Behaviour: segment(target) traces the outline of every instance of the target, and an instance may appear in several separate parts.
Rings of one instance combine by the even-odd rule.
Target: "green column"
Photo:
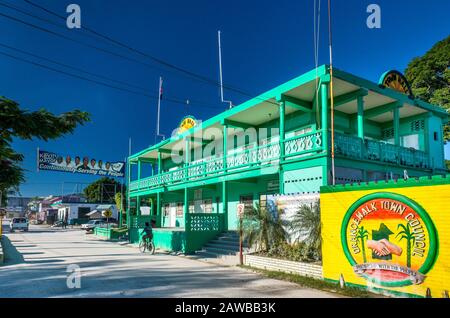
[[[188,228],[189,218],[189,214],[188,197],[188,189],[186,186],[184,189],[184,204],[183,209],[184,215],[185,229]]]
[[[282,162],[284,161],[285,151],[284,141],[285,139],[285,103],[282,99],[279,103],[279,136],[280,158],[279,180],[279,191],[282,195],[284,192],[284,175],[282,167]]]
[[[130,221],[130,215],[131,217],[130,210],[130,191],[131,173],[131,166],[130,161],[131,160],[127,159],[127,168],[126,173],[127,187],[126,191],[127,203],[127,208],[126,212],[127,216],[127,226],[129,229],[131,224]]]
[[[159,191],[157,194],[157,202],[156,206],[157,212],[157,222],[156,226],[159,227],[163,226],[162,225],[162,220],[163,214],[161,212],[161,195]]]
[[[158,152],[158,173],[159,175],[162,171],[162,159],[161,154],[162,153]]]
[[[222,184],[222,208],[224,216],[223,218],[224,222],[223,228],[226,230],[228,230],[228,194],[226,181],[223,181]]]
[[[141,204],[140,199],[141,199],[140,196],[137,196],[136,199],[137,200],[136,203],[136,216],[140,216],[139,217],[141,216],[140,206],[140,202]]]
[[[280,138],[279,136],[280,148],[280,159],[281,161],[284,160],[285,148],[284,149],[285,129],[285,103],[283,99],[279,104],[279,114],[280,112],[279,124]]]
[[[328,84],[326,83],[322,83],[321,88],[321,115],[322,123],[321,123],[323,133],[322,136],[322,143],[323,147],[327,152],[328,150]]]
[[[396,146],[400,146],[400,137],[399,132],[400,128],[399,117],[399,109],[397,106],[393,111],[393,118],[394,124],[393,122],[394,132],[394,138],[395,144]]]
[[[223,127],[223,168],[224,172],[226,172],[227,160],[227,150],[228,146],[227,141],[228,137],[227,139],[228,134],[227,131],[227,127],[225,124]]]
[[[188,164],[190,161],[191,154],[190,145],[190,139],[187,137],[186,136],[185,143],[185,164]]]
[[[141,173],[142,163],[138,158],[138,168],[137,179],[140,180],[141,178]]]
[[[357,98],[357,102],[358,110],[357,116],[358,136],[359,138],[364,139],[364,101],[363,96],[358,96]]]

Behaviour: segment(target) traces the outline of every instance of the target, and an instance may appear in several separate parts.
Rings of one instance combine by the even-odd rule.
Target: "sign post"
[[[241,204],[237,204],[237,214],[239,218],[239,257],[240,265],[243,265],[243,221],[243,217],[245,209],[245,204],[239,203]]]
[[[109,219],[112,215],[112,212],[109,208],[107,211],[106,209],[103,213],[104,217],[108,218],[107,219],[107,227],[109,230]]]
[[[4,209],[0,208],[0,239],[2,235],[3,219],[6,214],[6,211]]]

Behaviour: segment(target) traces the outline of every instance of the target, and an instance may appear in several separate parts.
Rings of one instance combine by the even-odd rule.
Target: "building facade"
[[[154,219],[166,241],[181,236],[180,250],[191,252],[222,230],[237,230],[238,222],[237,208],[240,203],[246,208],[265,205],[265,196],[269,194],[316,194],[323,185],[426,176],[445,173],[443,126],[448,120],[448,114],[439,107],[414,98],[404,77],[398,72],[384,73],[378,84],[339,70],[333,69],[333,113],[331,110],[330,69],[325,64],[242,104],[228,110],[188,129],[181,129],[170,138],[128,157],[128,223],[131,241],[138,241],[138,230],[143,222]],[[334,160],[332,156],[332,145],[334,145]]]

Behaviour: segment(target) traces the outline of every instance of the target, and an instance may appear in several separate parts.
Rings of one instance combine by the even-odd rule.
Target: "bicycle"
[[[155,252],[155,246],[152,239],[146,238],[146,239],[141,241],[139,245],[139,249],[141,253],[145,253],[147,249],[148,252],[149,251],[152,256]]]

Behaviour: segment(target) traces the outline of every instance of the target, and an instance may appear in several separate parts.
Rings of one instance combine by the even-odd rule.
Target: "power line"
[[[155,62],[162,65],[175,70],[189,76],[207,83],[211,84],[220,88],[221,84],[217,80],[211,79],[207,77],[193,72],[169,62],[163,60],[159,58],[132,47],[120,41],[116,40],[109,36],[96,31],[92,28],[83,25],[83,30],[86,30],[91,33],[120,47],[125,48],[133,52],[150,59]],[[31,1],[27,0],[22,0],[25,2],[60,19],[66,21],[66,17],[62,16],[55,12]],[[251,94],[240,89],[227,85],[223,85],[223,87],[231,91],[233,91],[242,95],[253,98],[255,94]],[[265,101],[263,98],[259,98],[260,100]],[[268,100],[269,103],[276,104]]]
[[[109,36],[96,31],[94,29],[87,26],[83,25],[83,29],[95,35],[116,45],[129,50],[140,55],[150,59],[157,63],[173,69],[180,72],[198,79],[218,86],[221,84],[215,80],[209,78],[205,76],[197,74],[184,68],[178,66],[163,60],[159,58],[132,47],[120,41],[116,40]],[[66,21],[66,17],[60,15],[55,12],[33,2],[28,0],[23,0],[27,3],[52,15]],[[242,93],[247,94],[247,93],[239,91]]]
[[[123,91],[137,95],[141,95],[150,98],[155,99],[159,98],[155,95],[147,94],[148,93],[139,92],[125,88],[113,85],[96,80],[92,79],[65,71],[46,65],[36,62],[19,57],[5,52],[0,50],[0,54],[16,60],[30,64],[36,66],[62,74],[68,76],[100,85],[119,90]],[[165,100],[172,103],[179,104],[186,104],[186,101],[177,98],[166,97]],[[210,108],[216,110],[218,109],[216,108],[204,105],[198,105],[199,107]]]
[[[64,39],[93,49],[99,51],[121,58],[125,59],[132,62],[144,65],[148,67],[153,68],[159,71],[163,71],[162,69],[155,66],[121,54],[93,45],[77,40],[67,36],[37,25],[20,19],[10,15],[5,14],[0,12],[0,16],[25,25],[38,30]]]
[[[89,48],[121,58],[136,63],[144,65],[148,67],[162,71],[162,69],[150,64],[144,62],[118,53],[93,45],[84,42],[53,31],[10,15],[6,14],[0,12],[0,16],[25,25],[43,32],[53,35]],[[209,79],[208,78],[183,69],[184,68],[179,67],[147,54],[126,45],[107,36],[102,35],[94,30],[88,29],[94,34],[99,34],[103,39],[107,39],[117,45],[128,48],[130,50],[152,59],[153,61],[162,62],[161,64],[179,71],[187,75],[191,75],[199,80],[217,86],[221,85],[217,81]],[[234,91],[243,95],[263,101],[271,104],[278,105],[278,104],[262,97],[253,97],[255,96],[239,89],[234,88],[224,84],[224,88]],[[43,7],[26,0],[23,1],[65,20],[65,18]],[[31,15],[22,10],[20,12],[31,16],[37,18],[35,15]],[[39,18],[44,21],[54,24],[45,19]],[[212,107],[201,106],[206,108],[210,108]],[[12,9],[19,10],[14,8]]]
[[[90,72],[64,63],[55,61],[45,57],[29,52],[8,45],[0,42],[0,46],[4,47],[17,52],[31,56],[36,58],[41,59],[54,64],[75,70],[76,71],[80,72],[96,77],[111,81],[120,84],[132,87],[146,91],[147,89],[142,87],[131,84],[121,81],[110,78],[107,77],[102,75]]]
[[[109,81],[139,89],[145,92],[148,89],[138,85],[130,84],[126,82],[114,79],[100,74],[87,71],[77,67],[60,62],[29,52],[23,50],[0,42],[0,46],[4,47],[11,50],[40,59],[61,66],[83,73]],[[218,109],[212,106],[208,106],[206,102],[199,101],[191,99],[183,99],[179,97],[172,97],[171,101],[179,103],[188,104],[186,105],[192,104],[196,106],[218,110]],[[143,93],[141,94],[147,97],[151,97],[147,94]],[[139,91],[135,93],[140,93]]]

